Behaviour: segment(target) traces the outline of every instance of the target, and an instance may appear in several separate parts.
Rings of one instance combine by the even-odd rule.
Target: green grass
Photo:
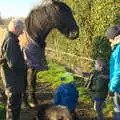
[[[86,103],[90,103],[91,102],[90,95],[88,93],[88,89],[83,87],[78,87],[80,88],[77,88],[79,92],[80,100],[85,102]]]
[[[5,105],[1,104],[0,105],[0,120],[4,120],[5,116]]]
[[[61,84],[61,80],[59,79],[61,74],[61,73],[65,73],[66,71],[64,67],[64,66],[59,65],[54,63],[50,63],[49,66],[49,70],[45,71],[38,72],[37,77],[37,82],[41,82],[46,83],[46,82],[51,83],[51,88],[53,88],[53,89],[57,87]]]
[[[104,114],[108,116],[108,117],[112,116],[112,114],[114,110],[113,107],[114,109],[113,101],[114,100],[108,97],[105,102],[105,105],[103,110]]]
[[[38,72],[37,77],[37,82],[49,83],[52,85],[50,86],[53,90],[54,89],[60,85],[61,84],[61,80],[59,79],[62,72],[63,73],[67,72],[67,70],[65,68],[65,67],[55,63],[49,63],[49,70],[45,71]],[[88,89],[84,87],[80,87],[80,81],[83,81],[83,79],[78,79],[80,80],[75,80],[77,88],[79,92],[80,100],[81,101],[86,104],[90,104],[91,102],[91,101]],[[107,115],[111,112],[113,111],[113,101],[111,99],[107,98],[106,103],[104,108],[104,112],[106,116]],[[3,119],[5,115],[5,106],[2,104],[0,104],[0,120],[4,120]],[[91,107],[93,107],[92,105]]]

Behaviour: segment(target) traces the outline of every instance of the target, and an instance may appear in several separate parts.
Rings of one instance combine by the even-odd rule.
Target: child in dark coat
[[[95,70],[89,73],[85,72],[82,72],[78,69],[74,71],[84,76],[89,76],[90,79],[87,87],[88,87],[90,93],[90,97],[91,95],[93,102],[94,100],[94,110],[96,111],[97,115],[97,119],[100,120],[104,120],[104,117],[103,112],[102,112],[105,99],[107,97],[108,91],[108,87],[109,77],[108,72],[105,66],[105,64],[102,58],[97,58],[95,62]]]

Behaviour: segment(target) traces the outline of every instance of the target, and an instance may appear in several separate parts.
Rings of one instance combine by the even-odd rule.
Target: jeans
[[[114,101],[114,120],[120,120],[120,93],[115,92],[114,95],[113,99]]]
[[[94,101],[94,109],[96,112],[97,116],[97,120],[104,120],[104,116],[102,110],[104,105],[104,101]]]

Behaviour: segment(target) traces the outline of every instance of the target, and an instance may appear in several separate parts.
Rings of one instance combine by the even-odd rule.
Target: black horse
[[[26,32],[24,32],[24,37],[26,37],[26,39],[20,40],[20,45],[23,51],[27,66],[27,76],[26,89],[28,88],[29,91],[25,93],[25,103],[28,104],[28,96],[30,96],[30,98],[34,104],[38,103],[35,95],[36,90],[36,75],[37,71],[41,71],[49,69],[48,68],[48,67],[45,56],[45,40],[50,31],[55,28],[57,29],[68,38],[71,39],[75,39],[77,38],[79,33],[79,29],[74,18],[71,9],[64,3],[56,0],[44,0],[40,5],[31,10],[31,11],[28,16],[25,20],[25,24]]]

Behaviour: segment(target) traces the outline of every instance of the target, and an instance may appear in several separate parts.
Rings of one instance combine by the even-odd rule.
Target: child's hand
[[[81,75],[83,75],[83,73],[80,68],[81,67],[76,67],[74,70],[75,73]]]

